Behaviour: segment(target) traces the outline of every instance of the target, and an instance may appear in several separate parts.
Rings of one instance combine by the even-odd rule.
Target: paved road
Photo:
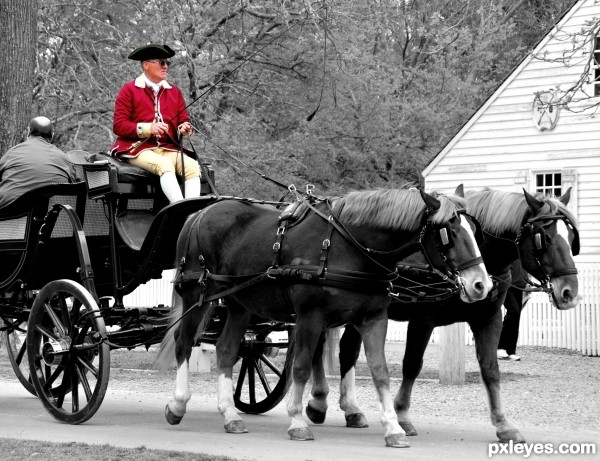
[[[375,414],[367,415],[372,424],[367,430],[345,429],[342,412],[334,411],[324,425],[312,427],[316,440],[312,442],[291,442],[287,436],[288,419],[283,404],[265,415],[247,415],[243,416],[251,433],[240,435],[225,434],[222,428],[222,420],[212,405],[190,402],[186,416],[179,426],[169,426],[163,418],[165,399],[151,394],[129,394],[123,391],[109,391],[98,413],[87,423],[77,426],[71,426],[58,423],[47,414],[38,400],[30,395],[18,384],[2,382],[0,386],[0,437],[43,440],[55,442],[82,442],[94,444],[108,444],[130,448],[142,446],[158,449],[168,449],[229,456],[237,459],[268,461],[317,461],[400,460],[404,461],[421,460],[445,461],[454,459],[464,461],[488,459],[488,444],[495,441],[493,428],[487,424],[463,426],[432,420],[415,420],[422,435],[410,438],[412,446],[406,449],[391,449],[384,446],[383,433]],[[562,434],[558,429],[554,431],[522,428],[529,442],[559,443],[595,441],[600,449],[600,438],[597,433]],[[600,453],[594,457],[584,456],[531,456],[527,459],[547,459],[600,460]],[[497,455],[494,459],[524,459],[524,455],[516,456]]]

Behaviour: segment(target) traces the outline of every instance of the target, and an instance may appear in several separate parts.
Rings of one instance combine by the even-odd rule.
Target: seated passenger
[[[176,173],[184,177],[185,198],[200,196],[200,169],[197,161],[183,154],[179,139],[178,133],[185,137],[191,136],[193,130],[181,91],[174,85],[168,83],[166,79],[169,63],[168,59],[176,53],[166,45],[149,44],[136,49],[129,55],[129,59],[140,61],[143,72],[140,76],[124,85],[118,94],[115,102],[113,130],[118,137],[110,152],[115,157],[159,176],[161,187],[170,203],[182,200],[183,196],[176,177]]]
[[[71,183],[80,181],[72,164],[68,161],[65,153],[51,143],[53,136],[53,124],[48,118],[40,116],[32,119],[30,123],[28,138],[23,142],[9,149],[0,159],[0,208],[6,207],[25,193],[41,186],[56,183]]]

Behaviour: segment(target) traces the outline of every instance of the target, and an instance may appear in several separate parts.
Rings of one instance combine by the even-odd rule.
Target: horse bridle
[[[543,224],[538,230],[533,225],[538,222],[562,220],[565,224],[574,234],[573,243],[571,249],[574,256],[578,255],[580,247],[578,230],[570,219],[565,214],[558,214],[554,215],[543,215],[527,219],[521,228],[514,242],[519,252],[519,245],[524,236],[528,235],[532,242],[534,259],[542,276],[539,285],[531,280],[524,277],[525,282],[541,291],[548,293],[553,293],[553,285],[550,281],[552,277],[558,277],[568,275],[578,275],[577,268],[558,270],[548,274],[545,270],[540,260],[540,256],[544,254],[547,250],[545,231]]]
[[[432,271],[436,273],[445,280],[452,278],[461,290],[465,290],[459,273],[463,270],[483,263],[483,258],[478,256],[462,263],[457,266],[448,258],[447,253],[454,245],[454,244],[448,224],[441,225],[437,225],[428,220],[421,230],[418,243],[421,247],[421,251]],[[443,262],[448,268],[447,275],[438,270],[433,263],[433,259],[424,243],[425,237],[430,230],[434,231],[439,254]],[[481,241],[482,236],[481,227],[478,221],[472,216],[468,215],[464,209],[457,210],[457,218],[460,219],[462,215],[466,216],[475,226],[475,237],[477,242]]]

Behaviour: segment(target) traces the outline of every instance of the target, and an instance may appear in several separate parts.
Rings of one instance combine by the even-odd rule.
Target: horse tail
[[[326,330],[325,335],[325,341],[322,354],[322,359],[324,366],[325,370],[333,370],[337,368],[336,358],[336,349],[337,351],[341,335],[341,328],[334,328]]]
[[[169,326],[161,343],[155,357],[153,367],[161,371],[166,371],[171,364],[175,363],[175,351],[176,341],[175,332],[178,327],[173,324],[182,317],[183,301],[174,286],[172,293],[171,311],[169,315]],[[181,269],[177,269],[175,276],[177,280]]]

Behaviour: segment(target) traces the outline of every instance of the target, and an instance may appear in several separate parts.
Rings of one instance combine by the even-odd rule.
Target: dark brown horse
[[[388,310],[389,319],[409,322],[405,354],[402,371],[403,381],[394,402],[399,422],[408,435],[418,434],[409,417],[410,399],[413,386],[423,364],[423,356],[434,327],[467,321],[473,333],[482,377],[489,398],[492,422],[499,440],[519,442],[525,441],[518,429],[505,415],[500,398],[500,377],[496,351],[502,327],[501,307],[511,282],[510,264],[519,257],[524,269],[539,280],[559,310],[574,308],[579,301],[577,272],[572,256],[579,253],[579,241],[575,218],[566,207],[570,196],[570,190],[559,200],[541,196],[535,197],[527,193],[510,193],[487,189],[480,191],[467,193],[467,211],[482,224],[484,238],[480,246],[487,269],[497,283],[497,289],[487,299],[468,305],[456,297],[437,303],[392,302]],[[354,397],[354,368],[360,349],[360,333],[350,325],[346,327],[340,343],[340,371],[342,378],[340,389],[340,406],[345,411],[348,427],[364,427],[368,424]],[[312,389],[313,399],[308,402],[307,415],[317,423],[325,420],[327,388],[317,352]]]
[[[285,227],[278,221],[279,211],[273,207],[232,200],[223,200],[190,217],[180,235],[177,246],[178,269],[175,281],[185,314],[174,334],[165,336],[157,359],[159,363],[177,358],[177,376],[173,398],[167,403],[166,414],[168,422],[177,425],[183,416],[189,399],[188,364],[191,351],[210,313],[208,299],[224,296],[228,311],[226,323],[216,345],[218,376],[218,409],[224,418],[226,432],[235,433],[248,432],[235,408],[232,392],[232,369],[237,359],[238,348],[253,316],[275,321],[295,323],[295,339],[291,394],[287,408],[292,422],[287,432],[293,440],[312,440],[313,436],[302,416],[302,395],[311,372],[311,363],[322,332],[330,328],[350,323],[361,333],[382,410],[381,416],[387,446],[396,447],[408,446],[396,417],[389,388],[389,377],[384,354],[390,281],[395,275],[395,265],[400,255],[414,253],[414,242],[420,242],[436,269],[457,275],[461,282],[461,295],[465,301],[473,302],[484,299],[491,287],[491,281],[482,262],[471,225],[463,214],[465,202],[461,197],[434,197],[412,188],[355,192],[333,200],[315,201],[304,218],[293,226]]]

